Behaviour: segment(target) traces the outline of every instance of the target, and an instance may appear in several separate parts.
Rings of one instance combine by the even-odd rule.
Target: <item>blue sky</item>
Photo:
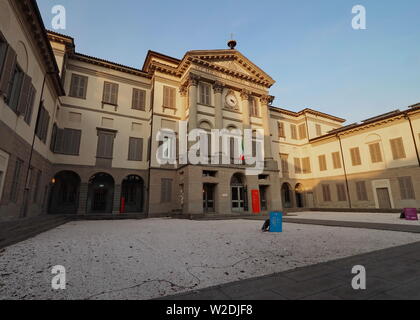
[[[420,101],[420,0],[391,1],[373,0],[364,1],[352,0],[234,0],[214,1],[180,0],[176,1],[160,0],[149,1],[137,0],[37,0],[46,26],[50,29],[53,16],[51,10],[54,5],[64,5],[67,11],[67,29],[56,31],[75,37],[77,51],[123,64],[140,68],[149,49],[180,58],[189,50],[225,48],[232,32],[238,43],[237,49],[277,81],[270,93],[276,97],[274,105],[296,111],[309,107],[346,118],[351,123],[385,112],[406,107]],[[353,30],[351,24],[353,18],[352,7],[359,4],[364,5],[367,11],[367,30]]]

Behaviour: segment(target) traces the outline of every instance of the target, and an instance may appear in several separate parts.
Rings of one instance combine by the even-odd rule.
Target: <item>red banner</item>
[[[252,204],[253,212],[254,214],[258,214],[261,213],[260,197],[260,193],[259,190],[252,190]]]

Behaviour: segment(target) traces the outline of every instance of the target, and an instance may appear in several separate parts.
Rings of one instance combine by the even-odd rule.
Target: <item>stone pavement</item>
[[[383,250],[297,269],[259,278],[244,280],[188,293],[162,298],[162,300],[367,300],[420,300],[420,242],[412,244]],[[351,283],[354,276],[350,273],[355,265],[361,265],[366,268],[367,276],[367,291],[357,291],[353,289]]]

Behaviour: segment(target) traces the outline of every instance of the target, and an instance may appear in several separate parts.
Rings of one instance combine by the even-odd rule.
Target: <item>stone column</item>
[[[198,122],[197,116],[198,112],[197,107],[197,89],[199,78],[199,76],[192,74],[190,74],[189,81],[188,86],[189,84],[189,131],[190,131],[197,128],[197,120]]]
[[[121,185],[115,185],[114,190],[113,204],[112,209],[112,213],[114,214],[118,214],[120,213],[121,199]]]
[[[268,161],[273,160],[272,151],[272,145],[270,127],[270,120],[269,105],[273,100],[274,97],[270,96],[263,96],[260,98],[261,106],[261,114],[263,123],[263,127],[265,136],[265,141],[264,145],[265,149],[265,157],[266,161]]]
[[[250,92],[246,90],[242,90],[241,95],[242,101],[242,105],[243,125],[243,129],[249,129],[251,128],[250,117],[250,100],[249,102],[250,96]]]
[[[79,197],[78,210],[77,214],[80,215],[86,215],[87,213],[87,209],[88,191],[88,183],[81,183],[79,191]]]
[[[213,87],[215,94],[215,129],[223,129],[223,95],[224,85],[220,82],[216,81],[213,86]]]
[[[188,103],[187,99],[188,95],[188,88],[186,85],[182,85],[179,90],[181,98],[181,102],[180,115],[181,120],[184,121],[187,119],[187,115],[186,117],[188,107]]]

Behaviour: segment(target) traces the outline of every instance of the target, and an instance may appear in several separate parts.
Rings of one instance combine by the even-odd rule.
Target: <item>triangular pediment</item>
[[[212,67],[223,72],[234,73],[242,77],[248,77],[263,82],[266,86],[271,87],[275,82],[271,77],[248,59],[237,50],[206,50],[204,51],[191,51],[187,53],[184,59],[200,64],[204,64],[207,67]]]

